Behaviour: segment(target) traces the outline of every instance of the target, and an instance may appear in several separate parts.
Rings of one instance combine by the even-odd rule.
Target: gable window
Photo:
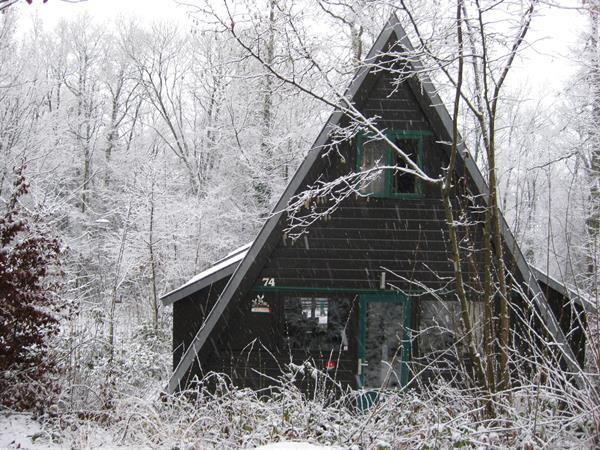
[[[400,169],[408,167],[402,156],[385,141],[368,135],[363,135],[358,138],[357,159],[357,171],[363,171],[382,166],[395,167],[399,169],[384,169],[374,178],[360,187],[361,193],[379,197],[400,197],[409,198],[422,196],[422,181],[417,177]],[[430,133],[423,131],[387,131],[384,135],[421,167],[423,160],[423,138]]]

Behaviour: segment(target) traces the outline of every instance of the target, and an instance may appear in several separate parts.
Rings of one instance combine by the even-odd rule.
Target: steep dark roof
[[[176,368],[166,388],[169,393],[175,392],[210,335],[234,298],[240,298],[243,290],[248,287],[248,279],[257,272],[256,266],[260,266],[271,251],[274,239],[278,237],[284,211],[293,195],[305,184],[304,180],[320,155],[329,138],[330,133],[340,122],[343,116],[341,111],[336,110],[332,113],[306,157],[291,180],[274,209],[273,213],[265,223],[243,259],[233,274],[223,292]],[[504,243],[516,262],[518,270],[530,289],[544,323],[560,345],[567,364],[575,373],[578,369],[577,361],[535,277],[515,241],[506,221],[502,217],[501,224],[501,231]],[[411,61],[414,69],[420,74],[418,80],[413,78],[407,80],[412,91],[433,127],[438,138],[447,142],[451,140],[452,120],[430,80],[424,73],[422,65],[417,61]],[[393,36],[401,47],[409,51],[414,49],[397,18],[394,14],[388,22],[372,47],[366,59],[367,63],[372,62],[383,52],[387,44]],[[484,198],[489,191],[482,174],[462,144],[459,153],[467,172]],[[346,93],[348,101],[355,102],[357,94],[370,72],[369,66],[365,65],[358,70]]]

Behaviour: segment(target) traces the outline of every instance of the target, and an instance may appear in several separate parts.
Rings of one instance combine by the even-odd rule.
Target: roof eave
[[[564,296],[568,298],[581,306],[587,314],[596,314],[597,310],[593,303],[583,295],[575,288],[570,287],[564,283],[549,275],[537,267],[532,265],[530,265],[532,271],[536,278]]]
[[[232,274],[237,266],[235,262],[230,265],[223,268],[193,283],[187,284],[164,295],[160,299],[164,307],[167,306],[192,295],[210,285],[215,283]]]

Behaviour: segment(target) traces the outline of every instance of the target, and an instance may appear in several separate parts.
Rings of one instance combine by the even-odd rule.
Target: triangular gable
[[[272,214],[263,226],[248,252],[233,274],[223,292],[176,368],[169,382],[167,389],[169,393],[175,392],[221,318],[232,302],[242,297],[244,293],[240,287],[256,270],[255,265],[266,259],[272,250],[271,246],[267,245],[278,232],[284,217],[282,213],[286,208],[291,198],[299,191],[311,169],[317,162],[322,150],[327,143],[331,132],[340,122],[343,116],[343,112],[335,111],[330,117],[307,155],[283,193]],[[501,230],[504,243],[510,256],[512,256],[522,277],[528,284],[541,316],[549,330],[561,346],[569,368],[574,371],[578,370],[576,359],[539,286],[516,242],[506,222],[502,216]],[[449,114],[435,90],[433,84],[424,73],[422,65],[417,61],[410,61],[414,69],[421,74],[419,82],[415,79],[407,80],[408,84],[432,126],[439,139],[447,141],[451,139],[452,122]],[[395,15],[392,15],[367,56],[366,61],[372,61],[382,53],[386,45],[394,35],[402,47],[410,52],[413,48],[404,30]],[[468,174],[481,194],[488,194],[488,188],[482,175],[462,143],[459,154]],[[370,73],[370,68],[365,66],[360,69],[347,90],[346,98],[353,103]]]

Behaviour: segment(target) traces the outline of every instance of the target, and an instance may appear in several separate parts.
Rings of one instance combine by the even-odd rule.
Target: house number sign
[[[275,279],[273,278],[262,278],[263,286],[268,287],[273,287],[277,284],[275,284]]]

